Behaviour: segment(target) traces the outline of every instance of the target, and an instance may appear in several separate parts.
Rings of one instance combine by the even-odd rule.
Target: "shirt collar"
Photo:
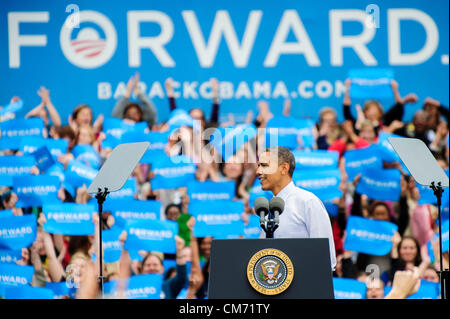
[[[278,193],[277,197],[279,197],[283,199],[284,200],[286,200],[287,197],[293,188],[296,188],[292,180],[288,185],[287,185]]]

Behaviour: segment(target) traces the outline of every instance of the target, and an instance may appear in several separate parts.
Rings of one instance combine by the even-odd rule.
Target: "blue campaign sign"
[[[42,136],[23,136],[25,137],[20,137],[20,141],[19,150],[25,154],[25,155],[29,155],[35,152],[36,150],[44,145],[46,139]]]
[[[344,154],[345,164],[345,169],[348,175],[349,181],[353,181],[358,174],[362,173],[363,167],[371,167],[382,168],[382,162],[380,158],[380,148],[374,144],[366,148],[346,151]]]
[[[142,220],[159,220],[161,211],[161,202],[154,200],[127,200],[115,200],[109,201],[112,203],[105,206],[105,211],[106,209],[110,210],[115,218],[117,225],[124,227],[126,226],[127,222],[131,221]]]
[[[171,221],[149,220],[136,220],[134,221],[129,221],[126,226],[127,238],[124,249],[129,250],[135,250],[156,251],[166,253],[176,253],[175,237],[178,233],[178,223]]]
[[[0,218],[3,217],[10,217],[15,216],[13,210],[11,209],[7,209],[9,210],[0,210]]]
[[[65,172],[65,181],[69,184],[74,187],[80,187],[85,183],[87,188],[95,178],[98,172],[99,171],[78,161],[72,159],[69,163]]]
[[[36,287],[25,285],[26,286],[10,287],[5,288],[5,299],[54,299],[54,292],[51,290],[46,288]]]
[[[24,215],[22,216],[12,216],[0,217],[0,247],[16,250],[17,249],[26,248],[32,245],[32,244],[36,238],[37,228],[37,221],[35,215]]]
[[[122,136],[127,132],[145,132],[147,128],[147,122],[142,122],[132,123],[116,118],[105,118],[103,124],[103,131],[105,134],[109,134],[120,140]]]
[[[170,157],[165,155],[153,164],[152,169],[156,176],[150,181],[153,190],[162,189],[173,189],[183,187],[195,179],[196,166],[191,159],[183,155],[173,156]]]
[[[236,201],[217,200],[209,202],[207,206],[203,201],[192,201],[189,203],[188,212],[195,217],[196,221],[194,228],[194,233],[196,237],[212,236],[216,238],[233,238],[239,236],[244,236],[244,224],[241,215],[244,211],[244,203]]]
[[[338,169],[339,153],[335,151],[317,150],[303,151],[305,150],[295,150],[292,152],[295,158],[295,170],[316,169]]]
[[[338,205],[332,201],[323,201],[324,206],[328,214],[332,217],[337,217],[338,213],[338,209],[339,209]]]
[[[183,126],[194,127],[194,120],[185,110],[181,109],[176,109],[171,112],[169,116],[169,121],[168,119],[167,124],[169,124],[170,128],[175,128]]]
[[[433,2],[422,0],[402,1],[400,5],[392,1],[380,0],[375,4],[363,5],[351,0],[314,2],[306,7],[295,0],[266,1],[248,0],[243,7],[241,2],[231,1],[224,3],[201,0],[190,1],[187,8],[184,0],[156,1],[149,12],[147,0],[131,0],[114,5],[100,1],[78,0],[75,9],[62,10],[56,0],[39,3],[7,0],[0,12],[5,18],[0,40],[6,47],[0,54],[0,73],[9,81],[4,81],[4,92],[15,92],[30,105],[37,105],[41,99],[35,94],[37,87],[44,82],[54,92],[64,91],[65,94],[52,94],[52,102],[60,107],[61,118],[67,119],[75,104],[84,103],[95,106],[95,112],[110,116],[113,104],[124,94],[131,69],[141,71],[141,91],[155,103],[159,121],[168,121],[170,111],[163,83],[169,74],[174,80],[174,87],[177,104],[186,109],[196,105],[209,115],[212,94],[209,78],[219,75],[220,117],[222,122],[232,112],[237,123],[243,123],[249,110],[256,114],[258,100],[265,99],[270,103],[272,113],[280,115],[282,100],[292,98],[292,115],[299,118],[308,116],[317,121],[320,108],[325,105],[333,105],[342,121],[341,102],[345,90],[344,81],[350,69],[392,69],[403,92],[414,92],[421,97],[431,96],[448,105],[448,63],[448,1]],[[435,79],[442,79],[438,86],[434,81],[419,83],[413,80],[426,74]],[[409,121],[422,102],[405,109],[405,121]],[[71,75],[62,79],[47,71],[49,65],[63,74]],[[78,90],[65,91],[66,87],[83,88],[84,93],[81,98]],[[392,102],[392,97],[382,101],[386,109]],[[34,63],[38,55],[40,63]],[[362,103],[354,99],[353,103]]]
[[[48,149],[52,155],[55,160],[61,155],[66,154],[66,153],[68,149],[68,145],[69,143],[67,139],[56,139],[48,138],[44,140],[44,144]]]
[[[235,182],[233,181],[218,182],[208,181],[201,182],[197,181],[191,181],[187,186],[188,195],[191,200],[202,200],[206,201],[221,200],[233,200],[235,193]]]
[[[22,286],[26,285],[31,284],[32,279],[34,272],[34,267],[26,265],[26,266],[12,264],[8,264],[0,264],[0,285],[4,285],[8,287],[11,286]]]
[[[225,127],[219,127],[211,134],[210,139],[210,143],[217,151],[221,155],[223,160],[226,161],[231,157],[238,151],[248,142],[255,138],[257,134],[257,131],[255,126],[251,124],[242,124],[240,125],[232,126],[224,128]]]
[[[46,171],[56,163],[52,155],[46,146],[43,146],[32,153],[35,158],[37,168],[41,171]]]
[[[165,155],[164,150],[169,138],[169,132],[148,132],[146,135],[146,139],[150,144],[150,145],[146,152],[141,159],[140,163],[151,164],[157,161],[160,157]]]
[[[93,212],[94,214],[96,208],[92,205],[69,203],[60,203],[62,204],[48,205],[43,205],[43,212],[47,221],[44,225],[44,230],[50,233],[66,235],[90,235],[94,234]]]
[[[333,277],[333,284],[335,299],[366,299],[366,290],[367,288],[365,283],[354,279],[342,278]]]
[[[53,298],[56,299],[67,299],[69,296],[70,300],[74,298],[76,293],[76,289],[75,287],[69,288],[68,284],[65,282],[46,282],[44,287],[52,291],[54,295]]]
[[[387,254],[391,251],[393,245],[392,240],[394,234],[398,229],[397,225],[389,222],[376,220],[355,216],[350,216],[348,219],[346,229],[346,236],[344,244],[344,249],[346,250],[359,252],[379,256],[383,256]]]
[[[440,285],[439,283],[431,282],[421,279],[419,288],[417,292],[407,297],[406,299],[438,299],[438,298],[440,294]],[[384,288],[385,296],[392,290],[392,286],[387,286]]]
[[[15,119],[0,123],[1,136],[11,138],[17,137],[32,136],[42,136],[44,127],[44,121],[40,118],[30,118],[28,119]]]
[[[353,69],[349,70],[348,78],[352,81],[350,89],[350,96],[355,99],[391,99],[393,96],[391,85],[391,80],[394,79],[394,73],[392,69],[370,68],[366,68],[362,69]]]
[[[0,263],[9,263],[16,264],[16,262],[22,259],[22,254],[21,249],[14,249],[16,250],[6,249],[0,248]]]
[[[15,117],[15,113],[16,113],[21,110],[23,106],[23,102],[22,100],[18,100],[18,101],[13,102],[3,107],[0,107],[0,122],[3,122],[7,120],[12,119]]]
[[[382,131],[380,131],[378,137],[378,144],[377,144],[380,148],[380,156],[382,161],[390,163],[394,162],[398,162],[400,163],[402,168],[405,173],[410,175],[410,173],[406,166],[405,166],[403,162],[395,151],[388,139],[390,137],[402,137],[400,136],[395,134],[389,133]]]
[[[102,233],[103,251],[103,255],[104,263],[111,263],[119,261],[121,256],[122,250],[122,243],[118,240],[122,232],[122,228],[114,227],[107,230],[103,230]]]
[[[341,178],[339,169],[335,169],[333,170],[323,170],[319,171],[311,170],[298,170],[294,171],[293,180],[296,186],[304,189],[314,193],[317,197],[323,201],[330,200],[341,197],[343,192],[339,188]]]
[[[82,163],[95,169],[99,169],[101,165],[101,158],[97,151],[96,151],[92,145],[84,144],[80,145],[76,145],[71,151],[71,152],[74,156],[75,160],[76,160]]]
[[[0,176],[6,175],[9,176],[13,176],[28,175],[32,167],[35,166],[35,159],[31,156],[27,155],[21,156],[9,155],[4,156],[0,156]]]
[[[125,288],[123,298],[128,299],[160,299],[161,297],[163,279],[161,274],[147,274],[145,275],[136,275],[129,278],[128,282],[123,285]],[[118,289],[120,286],[118,281],[112,281],[105,284],[105,293],[111,298],[117,298],[122,297]]]
[[[292,117],[282,116],[275,116],[267,122],[266,129],[266,146],[283,146],[288,148],[292,150],[297,148],[298,144],[299,132],[297,125],[296,119]]]
[[[4,186],[8,187],[12,187],[13,185],[13,178],[12,176],[4,175],[0,175],[0,187]]]
[[[256,215],[252,215],[248,216],[249,220],[249,222],[244,228],[244,237],[250,239],[255,239],[260,238],[261,232],[262,230],[260,224],[260,217]]]
[[[363,169],[361,178],[356,188],[358,193],[367,195],[370,199],[388,201],[398,201],[401,194],[401,187],[400,183],[401,179],[401,173],[396,169],[377,169],[370,167],[368,167]]]
[[[264,191],[261,186],[259,179],[256,179],[254,183],[254,184],[250,190],[249,194],[250,196],[249,201],[249,205],[250,207],[254,207],[254,203],[257,198],[260,197],[266,197],[269,201],[273,196],[273,195],[271,191]]]
[[[13,182],[14,186],[13,187],[18,196],[19,200],[17,206],[20,207],[32,207],[41,206],[45,203],[55,203],[60,202],[56,195],[60,186],[60,182],[59,177],[47,175],[26,175],[24,176],[18,176],[14,177]]]
[[[125,199],[132,200],[136,194],[136,184],[137,182],[135,178],[131,178],[129,179],[128,179],[120,190],[113,192],[109,193],[109,197],[113,199]]]
[[[422,185],[416,182],[416,187],[418,188],[420,195],[418,202],[419,205],[430,204],[434,204],[434,206],[437,202],[436,196],[434,194],[433,190],[428,186]]]

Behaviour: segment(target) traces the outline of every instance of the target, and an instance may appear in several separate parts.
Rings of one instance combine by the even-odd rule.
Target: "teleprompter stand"
[[[148,148],[150,144],[147,142],[142,142],[138,143],[129,143],[117,145],[102,166],[99,172],[89,187],[87,191],[90,194],[95,194],[95,198],[97,199],[99,218],[99,253],[99,281],[102,298],[103,298],[103,285],[104,281],[103,270],[103,261],[102,238],[103,220],[102,216],[103,208],[103,204],[106,200],[106,196],[111,192],[117,191],[121,189]]]
[[[449,187],[449,178],[437,162],[426,145],[421,140],[413,138],[409,138],[389,137],[388,139],[394,149],[413,177],[419,184],[427,186],[432,189],[437,200],[439,225],[439,241],[440,267],[441,299],[448,299],[449,295],[449,269],[443,269],[442,236],[441,204],[442,194],[444,190],[443,187]]]

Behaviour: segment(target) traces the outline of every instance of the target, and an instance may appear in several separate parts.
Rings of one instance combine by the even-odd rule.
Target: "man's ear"
[[[281,164],[282,168],[282,172],[281,170],[282,175],[288,175],[289,173],[289,164],[286,162]]]

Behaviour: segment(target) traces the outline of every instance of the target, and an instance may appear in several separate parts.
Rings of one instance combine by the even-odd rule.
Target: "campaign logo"
[[[75,12],[67,17],[60,34],[60,43],[63,54],[71,63],[81,68],[90,69],[100,67],[110,60],[115,52],[117,45],[117,36],[115,28],[109,19],[104,15],[98,12],[89,10]],[[90,25],[94,24],[103,31],[99,33],[98,29],[88,26],[81,28],[79,26],[84,23]],[[78,21],[75,25],[74,21]]]

